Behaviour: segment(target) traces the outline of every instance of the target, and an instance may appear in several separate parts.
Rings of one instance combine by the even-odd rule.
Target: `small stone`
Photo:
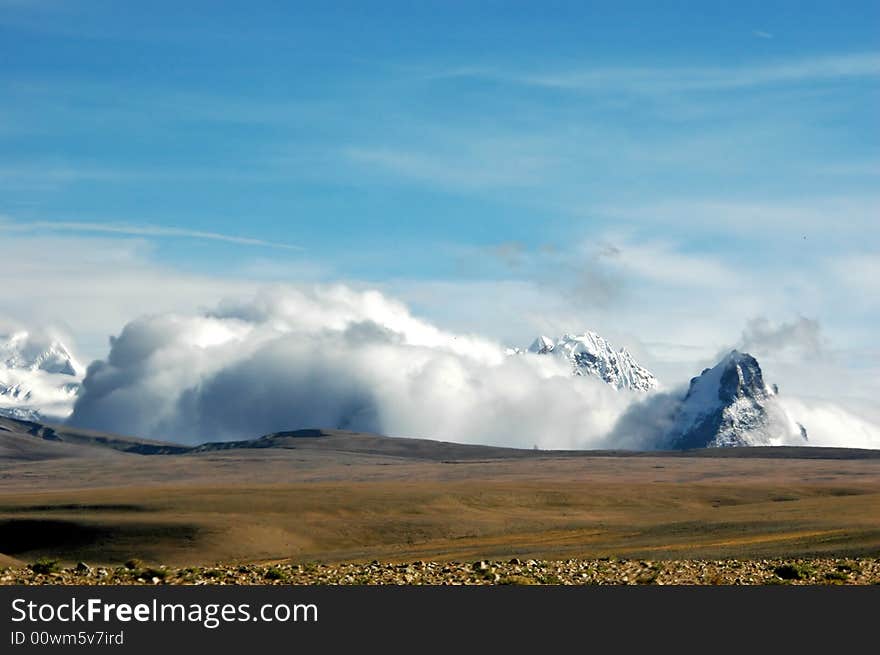
[[[92,573],[91,567],[81,561],[76,564],[75,570],[78,573],[87,575]]]

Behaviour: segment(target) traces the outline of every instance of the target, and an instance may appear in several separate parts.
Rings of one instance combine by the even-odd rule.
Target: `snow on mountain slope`
[[[806,441],[806,430],[789,416],[776,399],[777,391],[765,384],[760,366],[755,358],[748,354],[733,350],[714,367],[703,371],[701,375],[692,379],[687,394],[678,409],[673,429],[669,437],[671,447],[678,449],[716,447],[774,445],[785,442],[791,442],[793,437]]]
[[[34,335],[24,331],[18,331],[9,335],[0,335],[0,414],[27,420],[66,418],[72,411],[73,403],[83,375],[84,369],[65,346],[58,340]]]
[[[793,419],[777,398],[777,391],[766,384],[759,364],[751,355],[733,350],[717,364],[692,379],[686,395],[674,397],[675,409],[668,415],[672,420],[672,429],[662,428],[659,447],[682,449],[693,448],[789,444],[806,441],[806,430]],[[29,420],[64,420],[70,415],[84,374],[83,368],[61,341],[19,331],[9,335],[0,335],[0,415]],[[591,332],[580,335],[565,335],[555,340],[544,336],[538,337],[526,351],[515,349],[507,351],[510,355],[555,357],[576,376],[594,377],[619,390],[650,392],[657,388],[658,382],[654,375],[636,363],[626,349],[615,350],[603,337]],[[653,394],[649,397],[672,396],[668,394]]]
[[[592,332],[579,335],[565,335],[555,340],[545,336],[539,336],[528,349],[529,353],[559,357],[570,363],[572,375],[596,377],[619,390],[624,389],[647,392],[657,388],[658,382],[654,375],[649,371],[637,364],[631,354],[624,347],[616,351],[606,339]]]

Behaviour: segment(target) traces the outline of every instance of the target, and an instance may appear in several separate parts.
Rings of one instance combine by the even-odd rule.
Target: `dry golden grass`
[[[179,457],[121,455],[98,462],[80,459],[29,462],[0,468],[0,551],[26,561],[46,556],[69,562],[115,563],[134,557],[150,562],[185,565],[227,561],[354,561],[463,560],[516,557],[549,559],[619,556],[661,559],[782,557],[810,555],[868,555],[880,553],[880,460],[785,460],[684,457],[553,457],[456,463],[286,450],[277,452],[235,451]]]

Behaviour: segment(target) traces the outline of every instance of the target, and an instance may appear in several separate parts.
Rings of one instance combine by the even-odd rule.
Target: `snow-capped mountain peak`
[[[19,331],[5,337],[0,336],[0,364],[8,369],[16,369],[36,371],[40,370],[51,373],[74,376],[82,375],[83,369],[64,344],[55,339],[36,338],[26,331]]]
[[[83,368],[65,345],[57,339],[39,337],[24,331],[18,331],[8,335],[0,335],[0,413],[18,418],[37,419],[44,417],[63,418],[69,415],[84,372]]]
[[[548,337],[543,335],[536,338],[535,340],[528,349],[528,352],[538,354],[545,354],[552,351],[555,345],[554,341]]]
[[[794,434],[806,439],[806,430],[789,417],[776,400],[776,390],[765,383],[760,365],[752,355],[732,350],[714,367],[705,369],[700,375],[692,379],[687,393],[679,407],[670,441],[673,448],[770,445],[789,438]]]
[[[534,354],[556,356],[569,361],[573,375],[597,377],[617,389],[626,389],[645,392],[655,389],[658,385],[658,381],[652,373],[639,365],[624,347],[616,351],[607,340],[592,331],[577,335],[566,334],[555,340],[543,335],[536,338],[527,351]]]

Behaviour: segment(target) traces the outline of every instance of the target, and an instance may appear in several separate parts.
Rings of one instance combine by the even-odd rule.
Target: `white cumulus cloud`
[[[508,357],[501,345],[478,336],[449,333],[413,316],[404,305],[375,291],[359,291],[340,285],[266,291],[244,301],[224,302],[215,310],[192,316],[168,314],[143,317],[130,322],[112,342],[108,357],[91,364],[71,419],[71,423],[111,431],[190,442],[250,438],[273,431],[309,427],[330,427],[476,443],[549,448],[598,448],[631,397],[590,378],[573,378],[565,365],[539,356]]]
[[[571,377],[569,367],[558,359],[526,354],[509,357],[503,345],[478,335],[448,332],[412,314],[406,305],[382,293],[339,284],[267,288],[197,313],[158,313],[131,320],[111,342],[109,355],[90,364],[70,420],[76,426],[188,443],[253,438],[275,431],[305,428],[335,428],[472,443],[553,449],[622,448],[648,449],[662,447],[686,389],[674,379],[664,381],[669,392],[644,396],[614,389],[591,377]],[[807,427],[810,445],[880,447],[880,428],[837,404],[785,394],[779,397],[786,415]],[[742,339],[758,350],[778,351],[794,343],[812,353],[821,341],[816,322],[805,319],[779,326],[760,318],[748,323]]]

